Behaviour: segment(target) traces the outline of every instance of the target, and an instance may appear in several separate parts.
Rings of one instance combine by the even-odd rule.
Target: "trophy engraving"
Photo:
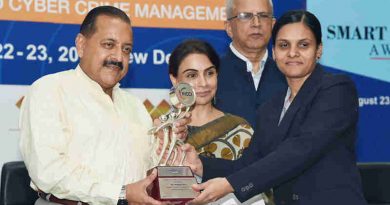
[[[179,166],[172,166],[176,160],[178,151],[177,152],[178,146],[184,144],[184,142],[177,138],[176,134],[172,130],[176,121],[184,117],[190,110],[192,105],[195,103],[196,97],[195,91],[191,85],[187,83],[178,83],[176,86],[172,87],[169,93],[169,97],[171,105],[171,109],[168,113],[164,114],[159,117],[161,124],[149,130],[149,134],[153,135],[161,130],[163,134],[162,143],[162,150],[158,158],[156,166],[157,172],[157,178],[154,180],[151,195],[154,198],[163,201],[169,201],[175,204],[184,204],[196,196],[196,192],[192,190],[191,185],[196,183],[196,180],[190,168],[186,166],[182,166],[185,158],[185,154],[183,154],[179,162]],[[160,143],[154,142],[156,149]],[[169,163],[169,159],[173,159],[171,163]],[[165,155],[166,150],[167,150],[167,154]]]

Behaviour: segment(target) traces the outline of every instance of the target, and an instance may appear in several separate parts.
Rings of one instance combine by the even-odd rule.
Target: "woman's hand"
[[[186,113],[183,118],[180,119],[175,122],[172,130],[176,135],[179,140],[184,141],[185,141],[188,135],[188,129],[187,125],[190,123],[191,119],[191,113],[189,112],[190,113]],[[154,126],[157,127],[160,125],[161,125],[161,120],[157,118],[153,121]],[[163,138],[163,133],[161,129],[159,132],[155,133],[156,137],[162,140]]]
[[[234,191],[234,190],[226,178],[216,178],[209,180],[201,184],[195,184],[191,187],[198,192],[202,191],[200,195],[198,196],[193,200],[188,203],[191,205],[206,204],[212,202],[213,202]]]
[[[191,113],[189,112],[185,114],[183,118],[180,119],[175,122],[172,130],[176,135],[179,141],[180,139],[182,142],[186,141],[186,139],[188,135],[188,129],[187,125],[190,123],[191,119]]]
[[[198,155],[198,154],[193,146],[187,143],[188,144],[185,144],[180,147],[181,153],[181,154],[185,153],[186,155],[183,165],[185,166],[189,166],[193,172],[197,175],[201,177],[203,176],[203,165]]]

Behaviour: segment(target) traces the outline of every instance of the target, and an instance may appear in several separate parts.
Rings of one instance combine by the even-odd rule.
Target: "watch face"
[[[123,199],[119,199],[117,205],[128,205],[128,204],[127,200]]]

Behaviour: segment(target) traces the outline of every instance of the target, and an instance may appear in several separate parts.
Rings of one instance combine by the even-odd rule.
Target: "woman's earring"
[[[215,96],[214,96],[212,101],[213,105],[216,105],[216,101],[217,101]]]

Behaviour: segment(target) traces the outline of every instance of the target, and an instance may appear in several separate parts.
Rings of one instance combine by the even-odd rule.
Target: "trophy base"
[[[161,201],[168,201],[173,204],[182,205],[191,200],[195,198],[198,194],[191,187],[192,185],[197,183],[195,178],[189,166],[158,166],[154,168],[157,169],[157,177],[153,182],[153,186],[150,195],[155,199]],[[153,169],[148,171],[148,175],[149,174]]]

